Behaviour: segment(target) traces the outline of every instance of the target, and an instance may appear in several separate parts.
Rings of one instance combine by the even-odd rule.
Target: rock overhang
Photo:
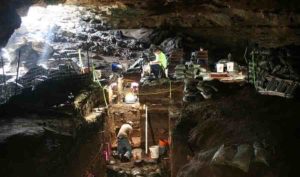
[[[42,1],[30,0],[13,1],[4,3],[4,8],[0,8],[1,18],[3,29],[1,36],[3,47],[14,30],[20,26],[20,18],[17,14],[23,15],[26,14],[27,7],[34,4],[38,4],[42,5],[63,3],[84,6],[99,6],[103,3],[111,9],[107,16],[113,27],[118,28],[139,28],[143,27],[152,28],[166,28],[172,31],[177,31],[189,36],[216,42],[221,41],[229,45],[233,43],[246,43],[244,42],[256,43],[263,47],[277,47],[294,44],[299,45],[300,41],[299,31],[300,21],[299,9],[300,5],[298,1],[294,1],[284,2],[279,0],[275,1],[265,1],[260,3],[244,1],[236,2],[228,0],[220,1],[194,1],[186,2],[180,1],[171,2],[165,5],[165,1],[124,1],[111,1],[107,2],[94,0],[44,0]]]

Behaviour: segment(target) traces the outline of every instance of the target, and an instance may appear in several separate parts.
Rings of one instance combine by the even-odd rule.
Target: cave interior
[[[0,176],[11,177],[147,177],[290,177],[299,176],[300,138],[300,1],[268,0],[259,1],[233,0],[34,0],[0,0]],[[120,128],[132,121],[132,157],[125,163],[118,153],[119,140],[117,136]],[[155,52],[158,48],[166,56],[167,67],[159,69],[156,74],[154,66],[158,56]],[[166,151],[163,155],[160,151],[163,146]]]

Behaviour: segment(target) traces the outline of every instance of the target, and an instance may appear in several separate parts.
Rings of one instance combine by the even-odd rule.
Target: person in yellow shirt
[[[168,76],[167,71],[167,58],[165,54],[158,48],[155,48],[153,51],[153,52],[155,56],[155,60],[151,62],[150,63],[151,71],[157,79],[158,78],[161,76],[166,77]]]

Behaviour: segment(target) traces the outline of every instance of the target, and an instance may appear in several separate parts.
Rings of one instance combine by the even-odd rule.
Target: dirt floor
[[[175,167],[185,166],[178,173],[178,177],[189,177],[214,176],[222,177],[249,176],[253,177],[272,176],[297,176],[298,172],[298,160],[300,156],[300,125],[299,112],[300,103],[299,99],[290,100],[278,97],[264,96],[257,94],[253,88],[249,86],[225,85],[219,84],[220,94],[215,96],[213,100],[206,100],[199,103],[189,104],[185,106],[181,120],[174,131],[174,135],[173,148],[175,145],[175,152],[181,151],[180,155],[175,156]],[[243,144],[250,145],[250,161],[249,170],[246,172],[232,165],[234,154],[230,156],[227,149],[237,152],[238,147]],[[255,142],[262,145],[268,165],[263,165],[256,162],[255,150],[253,149]],[[224,157],[221,163],[214,165],[213,157],[223,144],[225,148]],[[244,157],[241,163],[246,161]]]

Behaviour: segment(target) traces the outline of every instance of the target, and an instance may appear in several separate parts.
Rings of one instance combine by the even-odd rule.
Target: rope
[[[172,97],[172,84],[171,80],[169,80],[169,85],[170,95],[169,96],[171,100]]]
[[[170,89],[163,91],[157,92],[153,92],[142,94],[138,94],[139,96],[143,96],[152,95],[164,93],[170,93],[170,97],[171,96],[171,92],[173,91],[180,90],[182,89],[179,87],[177,88],[173,88],[173,90],[170,86]]]
[[[179,88],[181,87],[175,88],[173,90],[172,85],[172,83],[170,79],[169,82],[169,89],[165,91],[155,92],[140,94],[136,94],[139,96],[155,95],[157,94],[168,93],[169,91],[169,97],[171,100],[172,96],[172,91],[182,90]],[[93,70],[93,77],[94,81],[96,81],[100,86],[103,90],[103,93],[105,101],[106,106],[108,107],[108,104],[107,103],[105,94],[104,89],[101,84],[97,78],[95,78],[94,73],[94,67]],[[123,81],[133,82],[137,82],[136,80],[130,79],[125,79],[124,77]]]
[[[122,79],[125,81],[134,82],[138,82],[138,81],[130,79]]]
[[[95,82],[99,85],[102,90],[102,92],[104,100],[106,107],[108,107],[108,104],[107,99],[105,93],[105,89],[102,85],[101,83],[95,75],[95,71],[94,66],[92,67],[93,81]]]
[[[169,96],[170,100],[172,97],[172,91],[181,90],[180,87],[176,88],[173,89],[172,87],[172,83],[170,79],[169,82],[169,89],[165,91],[155,92],[142,94],[138,94],[138,96],[154,95],[157,94],[165,93],[169,92],[170,93]],[[136,82],[135,80],[129,79],[124,79],[122,80],[131,82],[133,81]]]
[[[78,49],[78,53],[79,57],[78,55],[79,59],[79,63],[80,67],[83,67],[83,64],[81,54],[81,49]]]

